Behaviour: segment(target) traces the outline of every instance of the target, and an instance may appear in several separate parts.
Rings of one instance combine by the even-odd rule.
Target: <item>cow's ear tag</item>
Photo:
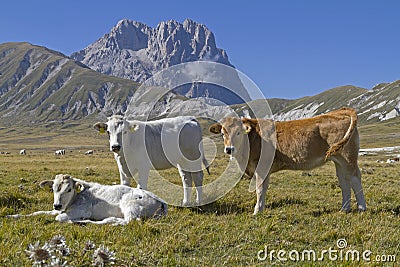
[[[133,132],[137,131],[139,129],[139,125],[135,124],[130,127],[130,131]]]
[[[75,189],[76,193],[82,192],[85,188],[81,183],[77,182],[75,184]]]
[[[244,132],[244,134],[246,134],[250,133],[252,128],[250,127],[252,126],[246,126]]]
[[[99,127],[99,132],[100,134],[104,134],[105,132],[105,130],[102,126],[100,129]]]

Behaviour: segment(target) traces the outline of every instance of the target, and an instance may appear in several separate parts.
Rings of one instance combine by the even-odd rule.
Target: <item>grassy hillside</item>
[[[375,123],[362,125],[359,127],[360,135],[360,143],[363,148],[379,147],[392,146],[400,146],[400,118],[398,117],[393,119],[382,122]]]
[[[283,111],[292,109],[298,106],[305,106],[311,103],[325,103],[318,108],[318,113],[322,113],[328,109],[330,110],[340,108],[347,104],[348,100],[358,96],[363,93],[367,92],[366,89],[353,86],[343,86],[327,90],[319,94],[314,96],[304,97],[294,101],[288,106]]]
[[[25,125],[38,122],[45,122],[73,120],[85,118],[89,115],[107,111],[114,112],[126,108],[129,98],[138,86],[135,82],[98,73],[79,63],[57,52],[46,48],[25,43],[6,43],[0,45],[0,121],[4,124],[16,124]]]

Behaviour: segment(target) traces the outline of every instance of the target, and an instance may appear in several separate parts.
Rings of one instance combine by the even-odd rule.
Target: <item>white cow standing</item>
[[[202,133],[201,128],[198,122],[194,117],[188,116],[169,118],[153,121],[146,122],[140,121],[130,121],[119,115],[114,115],[105,123],[99,122],[94,125],[94,128],[101,133],[107,132],[109,136],[110,149],[114,154],[119,169],[121,184],[129,185],[133,176],[138,172],[138,187],[146,189],[148,180],[149,172],[151,169],[162,170],[173,167],[177,167],[183,183],[184,192],[183,201],[183,205],[188,205],[190,200],[192,183],[194,182],[197,195],[196,200],[197,204],[201,204],[202,198],[202,185],[203,179],[202,162],[208,170],[208,163],[204,156],[202,141]],[[127,159],[129,164],[128,169]]]
[[[56,220],[60,222],[83,223],[104,224],[111,223],[115,225],[124,225],[135,219],[156,218],[167,214],[167,204],[161,199],[152,193],[138,188],[133,188],[123,185],[102,185],[97,183],[93,183],[74,178],[68,175],[60,174],[53,180],[45,180],[40,183],[41,187],[49,186],[53,189],[54,197],[54,210],[48,211],[39,211],[25,215],[8,215],[9,218],[15,218],[26,217],[45,214],[56,216]]]

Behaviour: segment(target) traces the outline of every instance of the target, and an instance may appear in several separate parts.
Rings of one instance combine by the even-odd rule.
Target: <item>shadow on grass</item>
[[[189,208],[193,211],[200,214],[214,214],[218,215],[235,214],[240,214],[244,213],[248,214],[252,214],[254,206],[253,204],[247,207],[240,206],[235,203],[222,203],[217,201],[203,206]],[[289,205],[306,205],[306,202],[298,199],[292,198],[283,198],[285,199],[280,199],[271,203],[266,205],[266,209],[274,209],[282,207]]]
[[[393,209],[392,208],[392,213],[397,216],[400,216],[400,205],[398,206]]]
[[[2,193],[0,197],[0,207],[7,207],[9,208],[20,209],[25,207],[29,204],[27,203],[31,203],[33,201],[29,198],[27,198],[22,195],[18,193]]]
[[[249,210],[243,207],[241,207],[234,203],[221,203],[217,201],[203,206],[195,207],[190,208],[192,211],[201,214],[214,214],[219,215],[236,214],[247,213],[250,211]]]
[[[289,205],[305,205],[308,203],[302,200],[289,197],[285,197],[287,198],[280,199],[272,202],[266,205],[266,208],[270,209],[274,209],[282,207]]]
[[[326,215],[337,212],[339,210],[332,209],[328,209],[324,207],[322,208],[321,208],[317,210],[313,210],[311,213],[313,217],[320,217],[324,215]]]
[[[371,209],[370,212],[373,214],[378,214],[387,212],[393,214],[395,216],[400,216],[400,205],[393,207],[383,207],[375,209]]]

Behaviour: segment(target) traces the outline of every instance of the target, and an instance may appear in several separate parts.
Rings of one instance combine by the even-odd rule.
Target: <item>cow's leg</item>
[[[121,185],[123,185],[130,186],[131,180],[131,178],[126,175],[122,172],[120,172],[120,181]]]
[[[5,217],[10,218],[18,219],[22,217],[26,217],[42,215],[54,215],[52,216],[58,215],[62,212],[57,210],[56,210],[53,210],[49,211],[37,211],[30,214],[20,215],[22,214],[8,215]]]
[[[351,183],[351,188],[353,189],[356,199],[359,212],[360,211],[365,211],[366,209],[366,204],[365,200],[361,183],[361,173],[357,165],[356,169],[351,177],[350,181]]]
[[[202,192],[203,178],[204,174],[203,171],[198,171],[200,172],[192,172],[191,175],[193,179],[195,187],[196,187],[196,194],[197,192],[196,200],[196,204],[201,205],[202,199]]]
[[[57,215],[55,219],[57,221],[62,222],[66,222],[74,220],[72,219],[76,219],[76,218],[72,218],[67,215],[69,214],[64,213],[60,213],[62,214]],[[76,217],[78,218],[80,217]]]
[[[185,206],[189,205],[191,195],[192,185],[192,178],[191,173],[183,170],[179,164],[177,164],[177,167],[182,180],[183,185],[184,193],[182,204]]]
[[[115,160],[116,160],[120,175],[120,181],[122,185],[125,185],[130,186],[132,175],[133,177],[134,173],[131,174],[124,157],[119,155],[116,153],[114,153]]]
[[[147,188],[148,178],[150,170],[148,169],[141,169],[143,170],[139,170],[138,173],[139,174],[137,188],[144,189],[142,190],[147,190]]]
[[[120,181],[121,185],[131,186],[130,185],[131,181],[131,177],[130,177],[125,173],[122,171],[120,171]]]
[[[78,220],[82,218],[91,218],[92,216],[92,211],[91,207],[87,202],[86,204],[76,205],[72,204],[68,209],[67,211],[60,214],[56,216],[55,220],[61,222],[73,222],[74,220]]]
[[[88,223],[101,225],[105,224],[120,225],[125,225],[129,223],[129,221],[122,218],[113,217],[109,217],[99,221],[95,221],[87,219],[81,219],[71,220],[68,222],[75,223]]]
[[[349,212],[351,208],[351,189],[349,177],[347,170],[339,163],[335,162],[336,169],[336,173],[338,178],[342,193],[342,210],[346,212]]]
[[[258,214],[257,213],[264,210],[265,206],[266,191],[267,191],[269,183],[269,175],[268,175],[264,178],[257,174],[255,174],[256,176],[256,188],[257,202],[255,206],[254,213],[254,214]]]

